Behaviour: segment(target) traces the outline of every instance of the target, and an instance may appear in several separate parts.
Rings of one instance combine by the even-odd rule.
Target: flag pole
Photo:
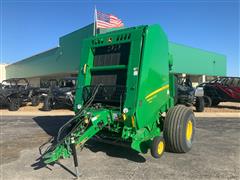
[[[94,6],[94,25],[93,36],[97,35],[96,34],[96,22],[97,15],[96,11],[97,13],[96,6]]]

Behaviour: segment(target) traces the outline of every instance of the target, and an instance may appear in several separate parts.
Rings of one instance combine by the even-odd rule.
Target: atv
[[[204,98],[206,106],[216,106],[221,102],[240,102],[240,77],[219,77],[211,81],[200,84],[198,87],[202,87],[204,90]]]
[[[64,78],[59,80],[56,86],[50,86],[47,94],[45,94],[43,107],[42,110],[45,111],[50,111],[53,109],[58,107],[59,106],[67,106],[71,108],[73,108],[74,98],[75,98],[76,82],[76,78],[72,77],[68,77],[70,78]]]
[[[38,106],[39,102],[39,90],[38,88],[34,88],[30,86],[28,80],[24,78],[12,78],[14,79],[10,79],[2,81],[0,89],[0,103],[1,107],[7,106],[10,111],[17,111],[21,106],[30,102],[32,103],[32,106]]]
[[[188,78],[182,78],[174,77],[176,78],[175,83],[176,81],[176,94],[175,103],[178,104],[182,104],[188,106],[195,106],[197,112],[203,112],[204,110],[204,103],[203,92],[203,88],[201,87],[194,88],[190,79]]]

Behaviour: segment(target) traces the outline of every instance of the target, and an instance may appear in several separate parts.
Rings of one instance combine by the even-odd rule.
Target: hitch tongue
[[[76,149],[76,145],[80,145],[80,147],[83,147],[86,141],[87,141],[109,124],[109,116],[112,116],[111,112],[107,109],[103,109],[98,111],[96,111],[94,115],[93,113],[93,118],[89,119],[83,119],[79,117],[78,117],[74,119],[77,123],[76,124],[71,131],[56,144],[51,146],[51,147],[43,156],[44,163],[48,164],[56,161],[61,158],[67,158],[71,156],[72,155],[73,157],[75,170],[75,174],[77,178],[82,174],[79,172],[77,154]],[[85,124],[81,123],[83,122],[87,123]]]
[[[75,171],[75,175],[77,179],[81,176],[80,171],[79,173],[78,162],[77,155],[75,142],[74,137],[71,137],[71,146],[72,152],[74,163]]]

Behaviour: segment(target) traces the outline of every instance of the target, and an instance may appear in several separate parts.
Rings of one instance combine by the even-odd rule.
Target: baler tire
[[[161,136],[156,136],[158,137],[154,137],[154,138],[151,145],[151,155],[155,158],[160,158],[163,154],[165,150],[165,142],[163,137]]]
[[[187,107],[183,105],[177,105],[176,107],[170,108],[168,112],[164,121],[164,125],[163,132],[166,145],[166,150],[171,152],[180,153],[185,153],[189,151],[190,151],[194,139],[195,131],[195,124],[196,124],[194,115],[192,109]]]
[[[11,111],[18,111],[18,110],[20,107],[20,102],[19,98],[10,98],[10,100],[8,110]]]
[[[202,97],[196,97],[196,104],[195,105],[197,113],[198,112],[203,112],[204,110],[204,98]]]

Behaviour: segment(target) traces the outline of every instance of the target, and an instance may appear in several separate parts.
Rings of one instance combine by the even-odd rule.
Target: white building
[[[0,82],[1,82],[6,79],[6,73],[5,66],[6,68],[7,64],[0,64]]]

